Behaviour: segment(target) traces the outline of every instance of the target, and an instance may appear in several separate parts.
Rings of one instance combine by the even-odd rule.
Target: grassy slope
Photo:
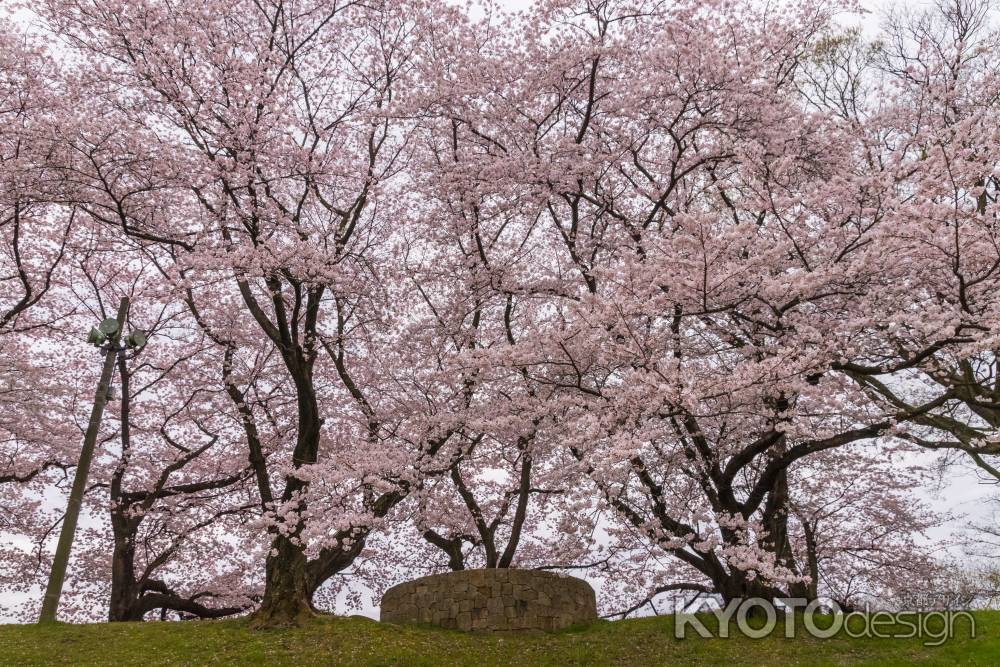
[[[646,618],[613,623],[603,622],[581,629],[549,634],[491,636],[382,624],[363,618],[321,618],[300,629],[252,631],[243,621],[32,626],[0,626],[0,665],[199,665],[476,665],[743,665],[1000,665],[1000,613],[977,613],[977,639],[969,639],[967,626],[963,620],[957,637],[940,647],[924,647],[920,639],[854,639],[843,637],[821,640],[804,637],[785,639],[779,630],[767,639],[674,639],[672,617]]]

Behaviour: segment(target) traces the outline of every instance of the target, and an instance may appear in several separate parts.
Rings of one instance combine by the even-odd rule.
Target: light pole
[[[109,318],[100,323],[98,328],[92,329],[88,337],[88,342],[100,347],[105,356],[102,372],[96,392],[93,406],[78,463],[51,570],[40,613],[39,623],[55,621],[70,554],[104,409],[109,399],[110,385],[118,354],[124,350],[119,344],[129,305],[129,297],[122,297],[116,318]],[[126,347],[141,347],[146,341],[144,332],[136,330],[125,338]]]

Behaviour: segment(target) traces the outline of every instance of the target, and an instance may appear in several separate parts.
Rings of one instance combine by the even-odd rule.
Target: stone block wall
[[[558,630],[572,625],[591,622],[597,619],[595,591],[588,583],[580,579],[544,571],[508,569],[481,569],[457,571],[424,577],[403,583],[386,590],[381,602],[380,619],[385,622],[402,623],[425,623],[451,629],[470,631]]]

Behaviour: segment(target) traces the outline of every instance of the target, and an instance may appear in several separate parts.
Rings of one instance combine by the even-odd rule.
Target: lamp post
[[[109,399],[110,385],[118,354],[124,350],[119,344],[129,305],[129,297],[122,297],[116,318],[107,318],[89,333],[88,342],[100,347],[105,356],[103,366],[73,483],[40,613],[39,623],[55,621],[70,554],[104,409]],[[143,332],[136,330],[124,339],[127,347],[141,347],[147,339]]]

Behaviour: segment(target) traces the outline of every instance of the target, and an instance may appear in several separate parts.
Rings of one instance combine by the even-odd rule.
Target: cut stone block
[[[597,619],[595,591],[584,580],[547,571],[527,570],[483,569],[458,571],[425,577],[397,585],[386,591],[381,604],[381,621],[397,623],[421,622],[464,631],[492,631],[537,630],[552,631],[573,625],[589,623]]]

